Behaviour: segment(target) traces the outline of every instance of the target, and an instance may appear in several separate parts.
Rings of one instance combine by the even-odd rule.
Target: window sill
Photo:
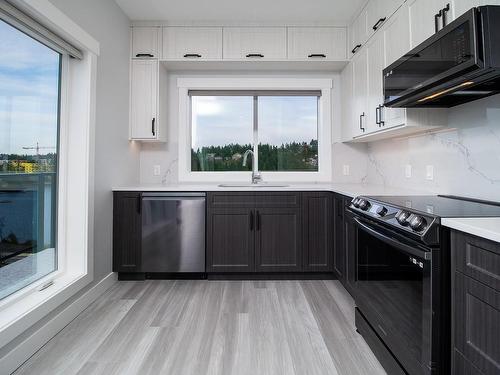
[[[17,293],[11,296],[6,298],[3,302],[4,307],[0,307],[0,348],[7,344],[31,326],[67,300],[92,281],[92,276],[88,274],[57,274],[57,272],[45,277],[34,284],[30,285],[28,290],[24,289]],[[49,287],[42,290],[38,290],[42,285],[53,279],[53,284]]]

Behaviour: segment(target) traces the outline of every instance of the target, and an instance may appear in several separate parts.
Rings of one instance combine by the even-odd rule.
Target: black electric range
[[[353,285],[356,308],[356,326],[389,373],[424,374],[449,374],[450,342],[450,275],[451,265],[450,230],[441,225],[441,218],[474,217],[500,217],[500,203],[452,196],[362,196],[352,200],[348,210],[355,237],[352,241],[349,258],[353,259],[352,271],[348,273],[349,283]]]

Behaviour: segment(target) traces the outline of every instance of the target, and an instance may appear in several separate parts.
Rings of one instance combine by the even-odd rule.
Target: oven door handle
[[[404,251],[404,252],[417,257],[427,260],[431,260],[431,253],[421,250],[415,249],[415,248],[376,231],[356,218],[353,219],[359,227],[366,232],[380,240],[399,249]]]

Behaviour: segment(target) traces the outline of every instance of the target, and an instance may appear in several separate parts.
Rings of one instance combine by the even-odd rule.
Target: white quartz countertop
[[[493,217],[489,218],[445,218],[441,219],[442,225],[454,229],[470,234],[500,243],[500,217]]]
[[[222,187],[217,184],[178,184],[172,185],[150,184],[146,184],[134,186],[126,186],[114,187],[112,191],[140,191],[183,192],[198,191],[202,192],[207,191],[228,191],[226,192],[236,191],[330,191],[352,197],[363,195],[424,195],[430,193],[423,191],[406,189],[404,188],[396,188],[379,185],[348,183],[326,183],[296,184],[292,183],[285,187],[253,187],[249,186],[227,187]]]

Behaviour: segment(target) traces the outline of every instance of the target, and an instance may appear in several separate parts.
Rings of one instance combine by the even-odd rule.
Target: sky
[[[192,113],[193,126],[192,133],[192,146],[195,150],[204,146],[220,146],[232,143],[253,144],[253,97],[237,96],[193,96],[192,101]],[[259,143],[278,145],[293,142],[309,142],[313,139],[317,139],[317,97],[263,96],[258,99],[258,131]]]
[[[0,20],[0,153],[36,154],[36,150],[24,150],[23,147],[35,147],[38,141],[40,147],[52,147],[54,148],[40,150],[40,154],[55,152],[57,141],[58,82],[59,78],[59,54]]]

